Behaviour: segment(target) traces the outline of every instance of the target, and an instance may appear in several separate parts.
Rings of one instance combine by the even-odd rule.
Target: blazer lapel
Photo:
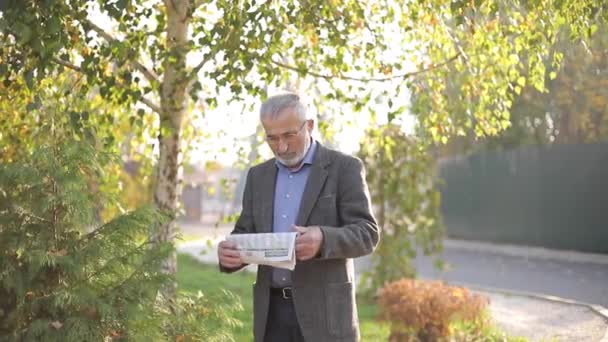
[[[261,221],[262,225],[256,230],[259,232],[272,232],[274,202],[275,186],[276,184],[277,168],[273,160],[269,162],[263,171],[260,182],[260,192],[254,195],[254,201],[259,201],[261,210]]]
[[[317,142],[318,146],[316,153],[307,182],[302,198],[298,215],[296,222],[296,225],[301,226],[305,225],[316,202],[328,176],[327,166],[330,162],[325,148]]]

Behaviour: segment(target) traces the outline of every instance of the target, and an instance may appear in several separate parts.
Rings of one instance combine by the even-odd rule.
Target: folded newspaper
[[[240,253],[241,258],[244,263],[253,264],[259,264],[293,270],[296,264],[295,247],[296,232],[290,232],[288,233],[267,233],[245,234],[236,234],[227,236],[226,240],[235,242]]]

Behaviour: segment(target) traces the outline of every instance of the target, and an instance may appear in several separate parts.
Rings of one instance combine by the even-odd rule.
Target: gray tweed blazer
[[[379,228],[373,215],[363,165],[359,159],[327,148],[319,144],[304,193],[296,222],[300,226],[319,225],[325,238],[318,258],[297,263],[292,275],[295,311],[305,340],[317,342],[345,342],[358,341],[360,337],[355,296],[355,284],[353,259],[373,252],[379,240]],[[274,158],[249,169],[244,194],[242,211],[232,234],[272,232],[273,200],[277,170]],[[271,267],[261,265],[258,269],[256,282],[253,286],[253,299],[254,341],[263,342],[269,305],[269,289],[271,282]],[[233,272],[239,270],[220,267],[222,272]]]

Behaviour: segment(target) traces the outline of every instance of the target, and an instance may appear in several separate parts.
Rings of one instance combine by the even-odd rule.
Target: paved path
[[[486,296],[490,299],[490,314],[497,325],[512,336],[520,336],[525,337],[532,341],[570,341],[574,342],[585,341],[597,341],[608,342],[607,327],[607,320],[587,306],[577,305],[571,305],[532,296],[510,294],[478,290],[472,290]]]
[[[532,248],[448,240],[442,257],[451,266],[448,271],[440,272],[433,268],[431,258],[419,257],[414,262],[422,279],[441,279],[454,284],[464,285],[490,298],[490,311],[497,324],[512,336],[522,336],[534,341],[545,340],[568,341],[597,341],[608,342],[608,286],[608,256],[556,251]],[[215,245],[230,231],[229,227],[199,231],[202,240],[188,241],[179,244],[178,251],[192,255],[205,263],[217,263]],[[369,258],[358,258],[355,266],[359,272],[369,266]],[[589,303],[597,306],[582,305],[577,302]],[[250,266],[248,270],[256,270]]]
[[[452,240],[446,240],[441,258],[448,263],[448,270],[442,272],[433,267],[433,258],[422,256],[417,257],[413,262],[420,278],[443,280],[449,283],[468,287],[489,297],[491,305],[490,310],[495,323],[513,336],[522,336],[534,341],[597,341],[608,342],[608,267],[608,255],[603,255],[551,250],[536,248]],[[357,260],[358,268],[364,269],[370,265],[369,257]]]
[[[545,294],[608,307],[608,255],[556,251],[538,248],[533,248],[447,240],[442,258],[449,263],[449,270],[442,272],[434,269],[430,257],[418,257],[414,263],[421,277],[472,284],[480,286]]]

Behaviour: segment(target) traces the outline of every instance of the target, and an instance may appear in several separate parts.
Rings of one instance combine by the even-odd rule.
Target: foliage
[[[9,1],[0,20],[3,45],[0,57],[4,62],[0,74],[8,86],[14,85],[20,74],[30,86],[46,75],[69,68],[85,75],[85,83],[90,86],[98,85],[101,97],[128,109],[137,101],[154,112],[165,111],[162,89],[167,71],[173,67],[179,75],[170,79],[185,85],[185,91],[196,101],[191,106],[204,113],[221,102],[222,95],[240,99],[246,94],[264,97],[269,85],[305,88],[311,93],[323,117],[344,112],[333,104],[352,103],[352,109],[376,112],[379,103],[388,104],[390,120],[404,110],[399,102],[405,79],[414,93],[414,108],[425,136],[440,140],[472,130],[478,135],[493,135],[507,127],[514,97],[527,84],[544,91],[545,74],[558,66],[562,54],[551,54],[558,32],[566,28],[573,38],[589,39],[608,15],[605,5],[592,0],[578,1],[459,1],[393,2],[321,1],[315,2],[289,1],[262,3],[247,1],[191,1],[187,2],[121,1],[100,4],[94,1],[72,0],[59,3],[51,2]],[[173,25],[173,11],[184,14],[184,26],[192,31],[180,44],[172,44],[166,39]],[[458,75],[458,82],[446,82],[446,75]],[[111,24],[100,28],[97,18],[102,18]],[[185,63],[185,57],[193,55],[194,63]],[[544,63],[550,58],[549,69]]]
[[[509,149],[527,145],[546,145],[556,143],[578,144],[599,142],[608,138],[608,106],[606,102],[608,85],[607,70],[608,50],[607,27],[605,24],[597,27],[595,34],[587,41],[579,40],[571,41],[567,31],[560,32],[557,43],[553,46],[551,54],[559,53],[563,55],[559,70],[545,77],[547,92],[542,92],[529,85],[523,87],[521,94],[515,97],[513,106],[510,110],[510,126],[498,135],[478,140],[473,131],[468,131],[466,135],[452,140],[445,146],[439,147],[439,154],[444,155],[452,155],[487,149]],[[456,83],[454,74],[450,78]]]
[[[83,95],[97,94],[109,108],[119,108],[121,113],[158,140],[156,172],[144,176],[154,177],[152,197],[156,207],[176,217],[184,140],[195,132],[188,124],[192,112],[206,113],[215,108],[224,96],[232,100],[251,96],[265,98],[270,86],[280,87],[293,78],[303,79],[303,88],[315,97],[318,110],[325,117],[362,110],[378,117],[384,113],[390,123],[405,111],[406,85],[413,92],[412,110],[417,116],[420,141],[445,141],[470,130],[477,136],[495,135],[510,125],[509,113],[514,97],[527,84],[544,91],[545,59],[561,28],[568,27],[573,36],[587,39],[593,32],[597,22],[606,20],[606,6],[593,0],[489,1],[484,0],[363,2],[350,0],[320,1],[229,1],[167,0],[95,1],[91,0],[35,1],[8,0],[0,17],[0,77],[4,92],[22,92],[24,87],[33,90],[48,77],[57,78],[68,70],[80,75]],[[173,242],[176,227],[171,219],[155,233],[154,242]],[[166,272],[175,273],[175,254],[162,265]],[[436,225],[432,208],[424,226]],[[33,110],[39,102],[32,96],[25,106]],[[94,125],[112,128],[115,124],[107,119]],[[561,55],[556,53],[550,62],[553,68],[559,64]],[[448,75],[459,75],[458,82],[451,82]],[[204,136],[204,128],[195,133]],[[437,203],[432,194],[428,201]],[[151,113],[154,120],[144,120]],[[58,89],[49,85],[50,92]]]
[[[452,62],[440,68],[435,68],[422,74],[413,81],[413,110],[419,116],[420,134],[445,143],[449,137],[471,135],[475,137],[494,136],[510,126],[510,112],[515,98],[527,84],[540,92],[546,92],[545,79],[554,75],[564,55],[552,49],[563,30],[568,30],[573,38],[589,39],[608,16],[606,4],[593,1],[511,1],[434,1],[432,11],[423,8],[427,6],[417,2],[409,7],[404,18],[423,46],[421,55],[432,65],[453,58]]]
[[[599,26],[596,33],[588,42],[578,41],[572,42],[565,38],[566,32],[562,33],[561,38],[554,50],[564,55],[560,70],[547,81],[548,92],[543,93],[529,87],[523,89],[521,97],[517,98],[511,112],[512,126],[499,136],[488,140],[487,145],[491,148],[504,147],[508,148],[523,144],[580,143],[598,142],[608,138],[608,63],[608,25]]]
[[[98,151],[88,143],[81,141],[69,141],[57,123],[50,123],[47,127],[52,143],[41,144],[30,153],[0,167],[0,243],[2,252],[0,282],[1,313],[0,318],[1,335],[13,340],[42,340],[49,341],[102,340],[107,337],[122,335],[135,338],[149,329],[148,312],[154,303],[158,287],[169,279],[157,271],[159,264],[171,249],[169,245],[150,246],[145,234],[165,220],[163,215],[149,208],[142,208],[98,224],[95,212],[97,203],[109,200],[91,189],[90,182],[103,177],[102,165],[113,162],[111,155]]]
[[[235,313],[243,310],[239,297],[226,290],[221,290],[211,296],[206,295],[199,291],[195,294],[181,293],[175,298],[176,302],[169,305],[161,303],[157,307],[155,312],[163,327],[161,340],[186,342],[207,341],[213,342],[220,341],[234,341],[232,330],[242,326],[241,321],[234,317]]]
[[[114,154],[120,153],[124,160],[128,161],[126,167],[119,163],[108,163],[101,165],[105,177],[91,180],[91,185],[104,195],[112,197],[112,201],[97,206],[97,215],[106,219],[114,216],[124,208],[132,210],[150,202],[151,195],[146,187],[152,178],[148,175],[152,165],[150,152],[134,141],[144,140],[144,132],[131,122],[134,121],[119,108],[111,106],[104,102],[98,94],[87,94],[82,84],[81,76],[74,73],[66,72],[54,78],[45,78],[31,88],[21,87],[17,90],[0,87],[0,162],[10,162],[29,154],[38,146],[48,143],[53,143],[49,134],[49,124],[53,122],[55,135],[68,139],[86,140],[96,148]],[[133,165],[138,165],[132,171],[128,168]]]
[[[242,98],[245,94],[264,97],[269,84],[280,84],[291,74],[306,75],[312,66],[334,76],[364,66],[366,70],[376,70],[379,65],[374,47],[384,46],[377,31],[364,23],[370,9],[377,20],[381,18],[380,8],[363,7],[358,1],[317,2],[313,5],[298,1],[262,3],[246,1],[231,1],[153,0],[104,2],[80,0],[36,2],[11,0],[4,8],[0,20],[0,76],[6,89],[19,92],[24,85],[31,89],[48,76],[54,77],[69,69],[82,75],[83,93],[97,92],[104,101],[129,113],[137,112],[134,121],[137,126],[151,128],[151,136],[158,137],[158,162],[155,174],[153,200],[158,208],[175,216],[179,191],[183,142],[189,131],[184,129],[192,109],[203,112],[216,107],[221,96],[228,93],[231,98]],[[168,221],[153,238],[158,242],[173,241],[175,234],[174,221]],[[157,116],[156,126],[145,123],[142,119],[148,109]],[[173,254],[162,267],[168,273],[175,273],[175,259]]]
[[[405,135],[398,126],[389,124],[375,129],[368,130],[366,138],[362,143],[359,155],[366,165],[367,179],[379,224],[382,228],[382,234],[378,248],[372,256],[372,269],[362,277],[362,283],[368,290],[375,291],[388,282],[415,275],[415,271],[411,263],[419,248],[427,255],[441,251],[441,239],[443,235],[443,227],[441,223],[439,201],[440,199],[435,176],[435,162],[419,140]]]
[[[230,335],[237,341],[250,341],[252,334],[252,314],[253,310],[252,289],[252,285],[255,281],[255,274],[250,272],[241,272],[234,274],[223,274],[218,272],[217,265],[206,265],[201,263],[191,256],[184,254],[178,254],[178,270],[176,278],[180,295],[196,296],[199,291],[203,291],[208,298],[213,298],[214,305],[218,306],[235,303],[243,304],[241,308],[232,312],[232,318],[238,320],[241,324],[227,325],[223,326],[223,332]],[[236,297],[233,298],[223,295],[223,291],[229,291]]]
[[[433,341],[450,336],[452,332],[450,328],[451,324],[457,321],[468,322],[473,326],[473,331],[480,331],[487,323],[484,315],[484,311],[489,301],[482,296],[470,293],[466,288],[449,286],[439,281],[424,281],[409,279],[403,279],[388,284],[382,289],[378,300],[382,319],[391,322],[391,334],[389,341],[395,342],[410,341],[414,338],[424,341]]]
[[[144,207],[101,221],[97,214],[97,206],[113,199],[92,185],[107,176],[103,171],[118,161],[113,155],[80,138],[78,131],[65,122],[49,116],[49,122],[41,121],[36,133],[47,136],[44,142],[34,140],[35,146],[29,153],[20,152],[0,165],[0,290],[0,341],[38,340],[51,341],[158,340],[229,340],[223,329],[237,323],[230,318],[239,305],[229,293],[217,298],[234,304],[215,305],[215,297],[184,295],[169,299],[157,295],[158,290],[173,279],[160,271],[160,265],[173,248],[170,244],[152,244],[149,237],[168,217],[151,207]],[[166,300],[175,301],[169,312]]]

